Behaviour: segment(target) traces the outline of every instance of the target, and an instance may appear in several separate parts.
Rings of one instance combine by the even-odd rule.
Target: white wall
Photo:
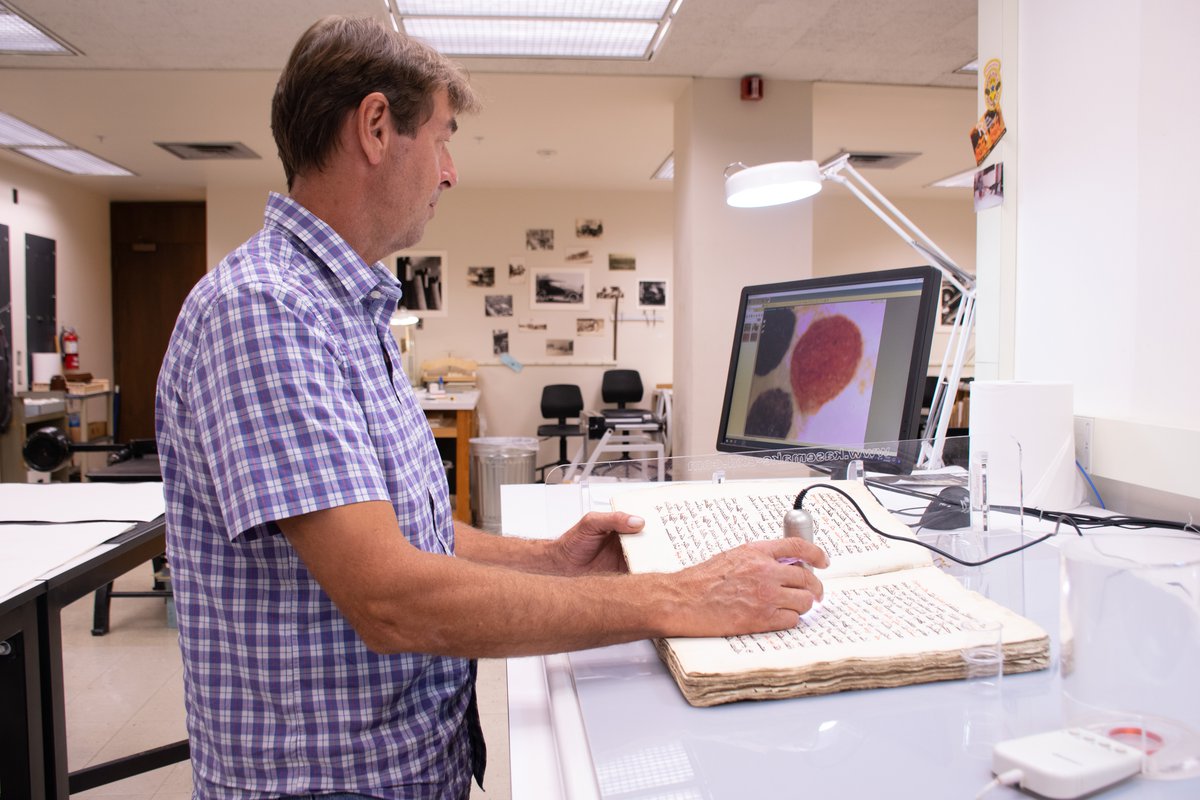
[[[9,227],[10,271],[14,335],[13,350],[15,385],[19,391],[28,389],[26,327],[25,237],[30,234],[56,240],[56,288],[58,325],[74,327],[80,338],[80,369],[98,377],[113,378],[112,344],[111,255],[108,200],[98,195],[66,184],[35,167],[26,168],[6,160],[0,160],[0,223]],[[12,197],[14,188],[17,192],[17,202]]]
[[[731,352],[738,301],[742,286],[811,276],[812,210],[808,202],[763,209],[735,209],[725,205],[723,172],[726,165],[739,160],[749,164],[811,157],[812,84],[773,81],[761,102],[740,101],[738,80],[697,79],[677,104],[675,122],[675,283],[683,288],[675,337],[675,372],[676,376],[674,452],[679,455],[702,455],[715,451],[724,387]]]
[[[1019,68],[1003,75],[1007,87],[1017,82],[1020,124],[1018,146],[1007,151],[1020,180],[1014,274],[1013,378],[1067,380],[1075,384],[1075,414],[1096,418],[1092,472],[1126,487],[1118,490],[1136,500],[1132,486],[1189,497],[1188,510],[1200,510],[1200,468],[1192,454],[1200,445],[1200,371],[1200,337],[1196,336],[1195,309],[1200,283],[1196,268],[1194,187],[1200,184],[1200,165],[1181,144],[1200,124],[1200,107],[1187,100],[1193,92],[1189,74],[1178,65],[1187,62],[1200,21],[1200,7],[1188,0],[1136,3],[1071,0],[1048,3],[1021,0],[1016,5]],[[1079,65],[1103,65],[1098,74]],[[1004,3],[1007,20],[1012,18],[1012,3]]]

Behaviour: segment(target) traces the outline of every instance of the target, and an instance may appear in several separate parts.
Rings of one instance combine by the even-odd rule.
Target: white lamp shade
[[[816,160],[773,162],[745,168],[731,174],[725,180],[726,203],[732,207],[749,208],[777,205],[797,201],[811,196],[820,191],[822,178]]]

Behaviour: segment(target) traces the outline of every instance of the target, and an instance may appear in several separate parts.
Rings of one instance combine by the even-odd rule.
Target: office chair
[[[588,415],[588,439],[600,439],[582,469],[582,477],[586,477],[597,467],[601,454],[616,453],[621,461],[628,462],[631,452],[643,453],[656,460],[658,480],[665,480],[665,447],[658,437],[663,429],[662,420],[649,410],[628,406],[643,400],[644,390],[640,375],[637,370],[616,369],[606,371],[602,377],[601,394],[604,403],[616,403],[616,408],[604,408]],[[572,476],[577,465],[573,464],[568,473],[568,477]],[[622,467],[628,472],[629,463]]]
[[[582,394],[579,386],[572,384],[554,384],[544,387],[541,398],[540,406],[542,417],[550,419],[557,419],[557,423],[540,425],[537,429],[537,436],[544,438],[559,438],[558,461],[538,467],[545,481],[545,469],[571,463],[567,456],[567,442],[569,437],[583,435],[584,431],[580,421],[584,405]],[[574,417],[575,422],[567,422]]]

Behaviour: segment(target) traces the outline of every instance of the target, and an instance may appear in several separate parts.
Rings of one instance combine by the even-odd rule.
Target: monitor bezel
[[[917,337],[908,368],[908,381],[897,441],[914,440],[920,435],[921,404],[926,377],[929,373],[929,360],[941,297],[942,274],[935,266],[918,266],[832,276],[823,276],[783,282],[745,286],[740,295],[722,404],[717,439],[717,451],[749,454],[781,451],[784,446],[777,442],[763,442],[761,446],[745,442],[744,437],[734,443],[728,440],[727,427],[732,406],[741,340],[748,299],[754,295],[833,288],[841,286],[894,282],[898,280],[921,279],[921,292],[917,315]],[[833,444],[841,446],[856,446],[861,443],[821,443],[813,442],[790,445],[797,449],[826,447]]]

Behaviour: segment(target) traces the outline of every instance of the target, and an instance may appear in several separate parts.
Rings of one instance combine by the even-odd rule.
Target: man
[[[548,653],[650,637],[733,634],[791,627],[822,591],[811,571],[777,563],[792,555],[822,567],[825,554],[800,540],[755,543],[674,575],[623,575],[617,535],[640,530],[643,521],[620,513],[590,514],[552,543],[493,537],[451,519],[447,484],[431,433],[403,373],[388,322],[402,288],[378,260],[418,242],[442,192],[458,182],[448,147],[459,114],[476,108],[475,96],[459,70],[429,48],[370,20],[326,18],[303,34],[283,72],[273,100],[272,123],[290,194],[269,198],[264,227],[197,285],[183,307],[158,380],[157,426],[168,511],[168,542],[182,646],[195,791],[199,798],[258,798],[339,793],[376,798],[467,797],[472,771],[481,780],[483,755],[474,696],[474,657]]]

